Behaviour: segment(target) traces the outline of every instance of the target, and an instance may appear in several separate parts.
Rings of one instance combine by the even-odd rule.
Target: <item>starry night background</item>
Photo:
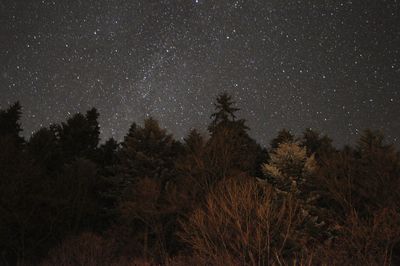
[[[363,128],[382,129],[390,142],[398,142],[400,133],[400,3],[396,1],[326,1],[198,0],[142,0],[74,1],[0,0],[0,109],[19,99],[23,107],[23,126],[26,137],[41,126],[60,121],[77,112],[83,112],[93,106],[99,109],[103,137],[113,136],[120,140],[132,122],[141,122],[146,116],[153,116],[176,137],[182,137],[193,127],[205,129],[213,109],[213,102],[219,92],[226,91],[234,96],[241,110],[240,116],[246,119],[252,136],[264,145],[282,128],[288,128],[297,133],[308,127],[318,129],[332,137],[337,145],[354,141]]]

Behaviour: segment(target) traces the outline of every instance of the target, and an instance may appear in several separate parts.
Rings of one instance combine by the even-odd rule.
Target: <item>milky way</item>
[[[221,0],[145,0],[71,1],[1,0],[0,5],[0,108],[19,100],[23,106],[24,115],[22,120],[26,137],[39,127],[64,120],[73,113],[83,112],[93,106],[97,107],[101,115],[102,136],[122,139],[132,121],[141,122],[145,117],[152,116],[178,138],[183,137],[192,127],[205,131],[213,107],[212,103],[219,92],[226,91],[234,96],[241,110],[240,116],[246,119],[251,130],[250,134],[264,145],[282,128],[289,128],[296,134],[309,127],[318,129],[332,137],[338,145],[354,141],[363,128],[382,129],[391,142],[398,142],[400,132],[400,3],[396,1],[343,1]]]

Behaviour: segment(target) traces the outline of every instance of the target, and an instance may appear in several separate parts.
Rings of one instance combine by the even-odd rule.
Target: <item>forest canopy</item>
[[[40,128],[27,139],[22,136],[21,105],[17,102],[0,111],[0,265],[147,265],[152,264],[193,265],[395,265],[400,262],[400,162],[400,154],[396,146],[386,143],[382,132],[366,129],[355,144],[341,148],[335,147],[329,137],[311,129],[306,129],[297,137],[284,128],[264,147],[250,136],[246,120],[237,117],[238,107],[230,95],[223,93],[217,97],[214,110],[210,110],[210,124],[203,135],[201,129],[192,129],[182,141],[176,139],[152,117],[145,119],[141,125],[133,122],[122,142],[112,139],[100,141],[99,113],[94,107],[85,113],[74,114],[64,122]]]

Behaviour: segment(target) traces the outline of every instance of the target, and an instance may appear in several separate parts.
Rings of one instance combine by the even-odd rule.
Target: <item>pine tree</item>
[[[207,143],[207,163],[210,169],[214,174],[217,179],[233,174],[237,171],[241,171],[253,174],[258,171],[257,159],[262,152],[261,148],[247,133],[248,128],[245,123],[245,119],[236,119],[236,113],[240,109],[234,106],[235,103],[228,94],[224,93],[218,96],[216,102],[215,107],[216,111],[211,115],[212,121],[208,128],[211,136]]]
[[[332,237],[332,231],[327,222],[331,220],[331,215],[330,211],[323,207],[321,203],[321,194],[320,189],[315,182],[315,178],[318,167],[314,155],[307,155],[307,151],[305,147],[301,147],[297,142],[286,142],[280,144],[277,148],[272,151],[270,155],[270,161],[262,166],[266,179],[258,181],[271,185],[277,193],[279,199],[284,199],[288,197],[293,197],[297,200],[304,219],[302,226],[297,229],[299,234],[308,233],[312,238],[307,239],[310,241],[314,238],[324,240]]]
[[[161,128],[156,120],[152,118],[149,118],[144,121],[144,127],[140,127],[134,123],[131,126],[127,135],[122,143],[122,146],[120,154],[120,163],[119,167],[121,172],[125,179],[133,181],[138,178],[145,177],[157,179],[165,181],[173,177],[174,167],[174,163],[181,150],[181,146],[179,142],[175,141],[171,135],[167,134],[166,130]]]
[[[180,143],[174,140],[172,136],[159,126],[158,122],[154,118],[149,118],[144,121],[144,126],[142,127],[133,123],[129,131],[122,144],[117,169],[122,191],[120,200],[121,226],[126,229],[124,233],[129,235],[131,239],[135,239],[136,247],[141,247],[135,251],[144,256],[150,256],[155,259],[162,261],[165,257],[165,252],[171,250],[174,246],[175,240],[174,229],[176,226],[177,213],[178,209],[168,200],[169,195],[168,184],[176,180],[177,174],[175,164],[182,151],[182,147]]]
[[[235,103],[232,99],[232,97],[226,93],[222,93],[217,97],[215,105],[216,112],[211,115],[212,121],[208,128],[211,133],[215,133],[219,126],[226,126],[231,123],[236,121],[236,117],[235,113],[241,109],[234,107]],[[241,126],[245,129],[248,129],[244,124],[244,120],[239,120],[234,126]]]
[[[184,145],[186,153],[194,153],[200,150],[204,147],[205,141],[201,134],[195,129],[191,129],[187,137],[184,138]]]
[[[309,128],[303,132],[303,135],[300,141],[301,141],[301,145],[307,148],[307,151],[309,155],[314,154],[317,160],[321,159],[321,157],[325,156],[329,156],[329,154],[335,151],[334,147],[332,145],[332,139],[330,139],[327,135],[321,136],[322,135],[318,132]]]
[[[32,156],[34,154],[48,156],[46,147],[42,148],[46,151],[36,149],[40,143],[35,143],[36,154],[31,151],[32,147],[28,143],[27,151],[21,148],[8,137],[0,137],[0,147],[2,147],[0,155],[0,247],[3,259],[9,260],[11,265],[23,265],[25,261],[35,262],[41,256],[47,253],[48,249],[72,230],[76,232],[84,227],[87,228],[97,220],[89,213],[96,213],[98,209],[95,205],[95,193],[93,188],[96,184],[95,180],[96,170],[93,164],[81,164],[79,169],[55,169],[56,171],[49,173],[45,165]],[[43,158],[44,162],[50,158]]]
[[[98,170],[99,175],[98,186],[97,190],[98,190],[99,199],[102,210],[102,218],[103,226],[107,226],[108,224],[116,219],[118,212],[118,205],[121,198],[121,192],[123,183],[118,175],[117,170],[117,166],[119,162],[118,155],[120,151],[120,145],[117,141],[112,138],[110,138],[97,149],[95,155],[94,160],[97,164],[99,169]]]
[[[66,160],[79,157],[93,158],[95,150],[98,147],[100,131],[98,121],[99,114],[95,108],[90,109],[85,115],[78,113],[68,119],[66,123],[62,123],[61,126],[57,126],[57,134],[62,151]]]
[[[271,140],[270,145],[271,150],[274,150],[278,148],[280,144],[284,143],[293,142],[294,140],[294,135],[290,133],[290,131],[286,129],[283,129],[279,131],[277,137]]]
[[[118,162],[118,158],[117,153],[118,153],[120,148],[120,144],[114,139],[113,138],[109,138],[106,142],[100,145],[96,151],[96,154],[94,160],[105,172],[107,172],[107,168],[114,166]]]
[[[67,233],[77,234],[83,230],[93,230],[102,221],[98,221],[101,216],[101,207],[99,199],[98,188],[100,180],[99,180],[97,172],[98,170],[96,164],[87,159],[78,158],[72,162],[64,165],[62,172],[55,177],[54,188],[51,189],[55,193],[52,200],[53,204],[64,211],[58,216],[57,226],[54,230],[59,230],[59,234],[63,236]]]
[[[49,128],[42,128],[33,134],[29,140],[27,147],[27,149],[37,163],[41,164],[46,170],[53,173],[60,170],[62,168],[64,161],[62,157],[62,153],[57,136],[56,127],[51,125]]]
[[[297,192],[301,191],[301,187],[316,169],[316,162],[313,155],[309,156],[307,154],[306,148],[301,147],[298,143],[292,142],[286,142],[281,144],[270,153],[270,161],[263,165],[263,171],[268,181],[280,190],[287,192]]]
[[[36,181],[40,181],[40,170],[32,164],[32,162],[20,148],[11,136],[0,136],[0,148],[1,146],[0,158],[0,248],[2,255],[2,261],[9,261],[11,265],[17,265],[17,260],[21,261],[25,260],[27,256],[32,255],[30,241],[35,242],[36,237],[32,237],[35,230],[43,233],[41,225],[36,223],[37,217],[28,214],[33,213],[39,206],[32,195],[37,193],[41,184]]]
[[[19,121],[21,117],[22,111],[21,113],[21,108],[22,108],[19,102],[18,101],[5,110],[0,110],[0,137],[9,136],[13,138],[16,142],[20,144],[24,142],[24,139],[19,135],[22,131]]]
[[[184,153],[178,160],[176,164],[178,178],[175,184],[176,188],[179,192],[180,201],[181,205],[186,205],[186,209],[190,209],[199,204],[204,198],[212,184],[215,177],[211,175],[206,162],[206,139],[194,129],[189,132],[189,133],[184,139]]]

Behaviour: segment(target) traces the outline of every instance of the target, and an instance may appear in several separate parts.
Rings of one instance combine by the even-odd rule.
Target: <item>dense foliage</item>
[[[94,108],[83,114],[75,114],[62,123],[41,128],[28,139],[22,138],[20,121],[21,107],[18,102],[0,112],[0,265],[147,265],[156,264],[189,265],[394,265],[400,262],[400,155],[395,146],[385,143],[382,133],[366,130],[354,147],[347,146],[341,149],[333,146],[330,138],[308,128],[298,138],[284,128],[270,142],[270,147],[262,147],[249,136],[245,120],[237,118],[237,109],[231,96],[224,93],[217,98],[209,126],[203,135],[193,128],[182,141],[176,140],[152,118],[146,119],[142,125],[133,123],[123,141],[119,143],[113,139],[100,143],[99,113]]]

